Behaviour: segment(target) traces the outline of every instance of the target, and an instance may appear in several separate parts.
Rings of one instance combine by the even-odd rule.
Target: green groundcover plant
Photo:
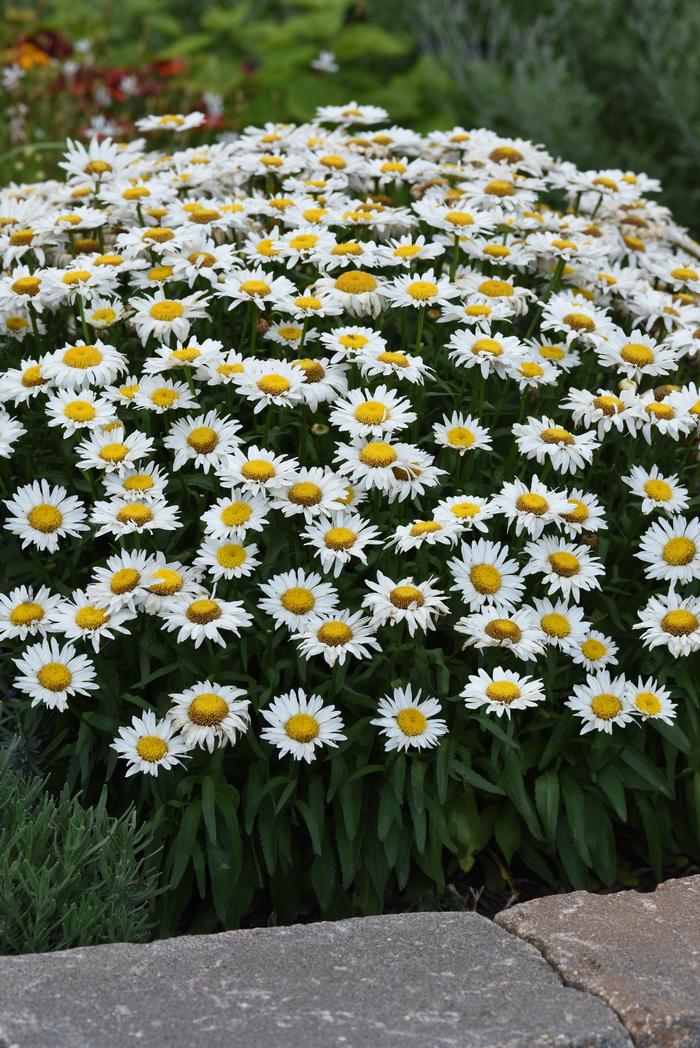
[[[654,198],[659,183],[629,169],[580,169],[526,140],[458,126],[424,135],[392,124],[380,106],[321,105],[312,123],[251,125],[237,140],[198,144],[199,113],[145,117],[136,129],[152,140],[69,142],[61,166],[64,178],[0,190],[0,403],[2,514],[0,636],[5,703],[51,777],[116,816],[132,804],[162,850],[160,929],[232,927],[246,921],[364,913],[414,901],[462,869],[498,889],[524,868],[549,887],[610,885],[641,864],[655,873],[700,857],[697,652],[700,648],[700,532],[697,467],[700,260],[697,245]]]
[[[15,744],[0,752],[0,952],[13,954],[63,949],[119,940],[140,941],[148,937],[153,927],[153,904],[157,889],[157,868],[154,864],[147,826],[138,824],[133,809],[115,819],[106,814],[106,790],[94,808],[85,808],[64,788],[56,799],[47,794],[42,779],[27,777],[14,767],[19,752]]]

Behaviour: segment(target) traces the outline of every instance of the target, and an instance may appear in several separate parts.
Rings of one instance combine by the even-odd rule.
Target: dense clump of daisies
[[[618,170],[580,171],[529,142],[461,128],[426,135],[389,125],[382,109],[355,104],[320,107],[314,124],[250,127],[235,139],[181,148],[165,133],[196,135],[197,115],[150,117],[141,127],[158,141],[68,143],[64,179],[0,190],[0,472],[4,545],[0,632],[14,707],[45,706],[80,764],[89,737],[95,763],[114,777],[116,753],[130,775],[210,775],[245,779],[246,761],[267,760],[269,792],[282,765],[292,783],[294,762],[336,761],[361,743],[366,764],[445,747],[469,752],[477,735],[509,739],[564,723],[586,733],[635,733],[635,747],[651,723],[678,732],[677,666],[700,648],[700,520],[697,516],[697,436],[700,423],[700,248],[650,196],[661,188],[648,176]]]

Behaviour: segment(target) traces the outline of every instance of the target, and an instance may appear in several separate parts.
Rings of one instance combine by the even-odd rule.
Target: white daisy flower
[[[347,365],[340,363],[332,364],[328,358],[302,358],[291,361],[293,366],[301,371],[303,375],[303,384],[301,391],[303,401],[313,413],[321,404],[335,401],[338,395],[344,395],[347,391]]]
[[[295,472],[300,468],[298,461],[254,445],[250,445],[244,449],[234,446],[216,471],[223,485],[234,489],[239,487],[246,491],[257,493],[272,493],[283,487],[292,483]]]
[[[685,657],[700,648],[700,598],[692,596],[682,599],[672,591],[665,595],[651,597],[647,604],[638,614],[638,621],[633,628],[643,631],[641,638],[643,643],[650,648],[665,646],[673,658]]]
[[[448,561],[447,565],[454,580],[453,591],[457,592],[472,611],[481,610],[484,605],[493,606],[503,609],[514,609],[520,601],[525,586],[518,563],[508,557],[508,548],[499,543],[481,539],[470,543],[462,542],[460,556]]]
[[[358,354],[357,361],[363,380],[377,376],[386,377],[394,377],[412,384],[423,384],[426,379],[433,379],[433,369],[428,366],[421,356],[400,351],[391,351],[384,349]]]
[[[561,523],[564,531],[571,536],[576,536],[583,532],[594,533],[607,527],[604,509],[595,495],[580,489],[573,489],[567,493],[568,511],[561,514]]]
[[[617,663],[617,657],[618,646],[608,637],[599,631],[588,629],[582,637],[572,640],[570,635],[563,643],[562,648],[573,660],[577,665],[582,665],[589,671],[595,671]]]
[[[448,278],[435,273],[432,268],[421,274],[403,274],[395,278],[383,288],[383,295],[393,306],[421,308],[445,305],[449,300],[458,296],[460,292],[458,288],[452,284]]]
[[[182,739],[187,749],[206,748],[211,754],[216,746],[235,745],[239,734],[245,734],[250,725],[249,700],[244,697],[246,693],[237,687],[219,685],[206,679],[180,693],[170,694],[172,703],[167,716],[174,728],[181,733]]]
[[[220,415],[214,410],[195,416],[189,415],[174,422],[162,442],[164,447],[175,451],[172,469],[177,471],[189,462],[206,473],[212,468],[216,469],[224,463],[240,442],[238,435],[241,428],[239,423],[227,415]]]
[[[81,340],[65,346],[48,355],[42,364],[42,374],[61,388],[79,390],[89,386],[106,386],[112,384],[118,376],[127,370],[127,358],[123,353],[97,339],[93,344],[87,345]]]
[[[205,113],[194,111],[187,114],[175,114],[151,115],[138,119],[135,125],[137,130],[145,132],[156,131],[169,131],[177,134],[200,127],[206,120]]]
[[[108,558],[105,565],[93,568],[91,582],[87,590],[87,595],[94,603],[110,612],[125,608],[136,610],[142,601],[144,581],[151,576],[154,567],[162,556],[139,550],[129,551],[123,550]]]
[[[642,466],[633,466],[629,475],[621,478],[624,483],[629,486],[633,494],[642,500],[641,511],[648,515],[658,509],[669,515],[674,515],[685,511],[688,507],[689,502],[688,489],[681,485],[678,475],[663,474],[657,465],[653,465],[648,469]]]
[[[523,348],[518,338],[511,336],[492,335],[480,330],[459,330],[452,335],[448,343],[449,357],[458,367],[478,368],[485,379],[491,374],[495,374],[502,378],[508,378],[513,367],[522,358]]]
[[[14,451],[14,446],[18,439],[27,432],[23,424],[16,419],[12,417],[4,410],[0,408],[0,458],[10,458]]]
[[[467,709],[477,710],[485,707],[485,713],[494,713],[499,717],[504,714],[509,718],[513,709],[524,709],[545,701],[544,681],[496,666],[491,673],[482,669],[467,678],[467,684],[461,693]]]
[[[596,354],[601,365],[615,367],[617,372],[639,383],[644,376],[666,375],[675,370],[680,356],[680,352],[668,344],[659,343],[647,334],[638,329],[633,330],[629,336],[619,328],[608,335],[605,342],[599,343],[596,347]]]
[[[522,569],[523,575],[541,574],[552,595],[560,591],[565,598],[572,597],[576,600],[580,592],[601,588],[599,578],[605,574],[605,567],[599,559],[592,556],[586,546],[574,544],[563,538],[545,536],[535,541],[527,543],[523,551],[526,561]]]
[[[197,596],[193,599],[188,595],[179,595],[161,609],[161,618],[166,630],[172,632],[177,630],[177,642],[192,640],[196,649],[206,640],[211,640],[225,648],[227,641],[220,631],[231,631],[239,636],[240,630],[251,625],[252,617],[244,608],[242,602],[221,600],[209,595]]]
[[[113,430],[91,432],[89,437],[79,443],[76,448],[77,466],[81,469],[100,469],[106,474],[115,473],[120,477],[133,470],[139,460],[151,455],[154,449],[154,439],[147,436],[139,430],[135,430],[128,434],[121,427]]]
[[[198,550],[198,554],[194,561],[194,565],[203,568],[214,580],[247,577],[260,565],[260,561],[257,557],[258,548],[255,544],[245,545],[240,543],[212,537],[207,537]]]
[[[119,756],[128,762],[126,778],[139,772],[157,776],[160,768],[167,770],[182,763],[191,747],[186,744],[168,717],[158,721],[153,711],[148,711],[140,717],[134,716],[130,727],[121,727],[116,738],[110,748],[116,751]]]
[[[107,497],[116,497],[128,500],[148,502],[154,500],[160,500],[164,498],[168,477],[165,471],[153,463],[147,463],[137,467],[126,469],[122,472],[106,472],[103,476],[103,483]]]
[[[676,704],[671,701],[671,693],[665,688],[660,686],[654,678],[650,677],[645,680],[641,676],[636,684],[631,681],[627,681],[626,696],[627,702],[634,713],[644,721],[651,720],[657,720],[671,725],[676,717]]]
[[[336,578],[354,557],[363,564],[367,563],[365,548],[371,545],[378,545],[382,542],[379,530],[355,512],[338,510],[330,518],[308,524],[301,536],[306,545],[310,546],[318,557],[325,572],[332,572]]]
[[[330,615],[338,606],[338,595],[334,586],[322,580],[320,574],[308,573],[303,569],[295,569],[275,576],[260,585],[261,592],[265,595],[264,599],[258,601],[258,607],[273,617],[276,626],[283,626],[298,632],[304,630],[320,617]]]
[[[141,341],[145,345],[149,338],[154,337],[160,339],[169,340],[171,335],[180,340],[187,339],[193,321],[201,319],[210,319],[206,307],[206,295],[202,292],[197,292],[179,299],[169,299],[162,289],[151,295],[135,298],[131,302],[132,310],[130,321],[134,326]]]
[[[396,581],[378,571],[375,583],[369,580],[365,583],[371,592],[364,597],[362,606],[370,612],[373,625],[394,625],[406,621],[410,637],[414,635],[418,627],[425,632],[436,627],[436,618],[449,612],[449,608],[444,600],[445,594],[434,586],[436,579],[432,578],[417,583],[411,575]]]
[[[591,631],[589,625],[585,619],[583,609],[576,606],[570,606],[566,600],[552,600],[548,598],[534,598],[531,607],[539,630],[545,645],[568,651],[570,647],[580,646]]]
[[[551,490],[536,475],[527,483],[517,479],[503,484],[500,491],[493,498],[492,504],[494,513],[498,513],[506,517],[508,528],[514,523],[516,536],[521,535],[524,531],[533,538],[538,538],[549,524],[558,524],[560,519],[570,508],[570,502],[564,492]]]
[[[262,532],[268,523],[270,504],[265,496],[240,487],[231,489],[226,497],[220,498],[201,518],[206,533],[214,538],[235,540],[242,539],[248,531]]]
[[[99,429],[115,419],[116,413],[114,406],[109,400],[98,396],[88,388],[79,391],[59,389],[47,398],[45,408],[48,418],[48,426],[53,427],[60,426],[67,435],[72,435],[82,429]]]
[[[271,494],[271,508],[280,510],[287,517],[302,515],[307,523],[320,516],[328,516],[338,509],[338,503],[345,495],[345,487],[343,482],[330,468],[312,467],[298,470],[294,476],[293,483]]]
[[[96,537],[109,534],[116,536],[161,530],[176,530],[182,526],[182,522],[179,518],[179,509],[166,503],[163,499],[153,499],[148,502],[143,500],[139,501],[126,498],[114,497],[108,501],[98,501],[94,503],[90,518],[91,523],[97,526]]]
[[[330,424],[344,432],[349,433],[353,438],[388,435],[401,431],[416,420],[416,414],[411,409],[410,401],[384,385],[380,385],[373,391],[365,388],[349,390],[345,399],[336,401],[335,406],[329,417]]]
[[[76,695],[88,695],[90,691],[97,689],[94,666],[91,660],[83,655],[77,655],[75,647],[70,644],[61,645],[56,639],[51,638],[29,646],[20,657],[13,660],[21,674],[12,682],[15,688],[30,697],[32,707],[42,704],[51,709],[66,710],[69,699]]]
[[[434,519],[440,523],[458,523],[463,530],[474,530],[486,533],[488,529],[486,522],[494,516],[496,512],[493,500],[473,495],[456,495],[440,500],[434,510]]]
[[[544,651],[545,643],[532,610],[528,607],[506,612],[491,608],[465,616],[455,623],[455,630],[467,637],[464,647],[471,646],[480,650],[495,647],[510,651],[516,658],[526,661],[534,660]]]
[[[69,496],[63,486],[52,486],[44,479],[18,488],[11,497],[3,502],[10,512],[3,527],[21,539],[23,549],[30,545],[52,553],[58,549],[59,540],[67,536],[76,537],[82,532],[88,530],[84,503],[75,496]]]
[[[337,277],[332,276],[322,277],[313,284],[314,292],[325,292],[333,298],[341,309],[352,316],[378,316],[385,304],[385,287],[378,278],[363,270],[348,268]]]
[[[565,474],[569,472],[574,473],[591,463],[594,452],[601,446],[592,431],[575,434],[558,425],[553,419],[544,416],[540,419],[530,416],[526,424],[515,423],[512,428],[518,450],[529,459],[535,459],[540,465],[549,460],[557,471]]]
[[[198,408],[198,401],[192,396],[188,384],[171,380],[143,379],[132,401],[136,407],[162,414],[168,411],[194,408]]]
[[[335,327],[331,332],[321,333],[320,340],[332,355],[332,362],[356,359],[359,354],[380,353],[386,349],[386,340],[373,328],[358,326]]]
[[[258,413],[271,406],[293,407],[303,400],[304,375],[300,368],[296,368],[290,363],[281,360],[259,361],[255,360],[245,371],[237,384],[241,393],[254,404],[254,412]]]
[[[124,627],[123,623],[134,617],[134,612],[124,607],[109,611],[104,605],[90,597],[89,593],[83,590],[75,590],[70,599],[62,600],[50,613],[54,631],[60,633],[69,640],[84,640],[92,644],[94,651],[98,653],[102,640],[113,640],[116,633],[130,634],[130,630]]]
[[[647,578],[661,580],[670,583],[672,589],[677,585],[685,585],[700,577],[700,519],[694,518],[687,520],[678,514],[669,519],[662,519],[652,524],[642,536],[639,550],[635,555],[646,564],[644,573]]]
[[[406,752],[410,749],[422,750],[432,748],[439,744],[439,738],[448,732],[446,721],[438,716],[442,711],[440,704],[434,697],[421,698],[421,690],[416,691],[415,698],[409,683],[405,688],[396,687],[391,696],[385,696],[379,700],[377,711],[378,716],[369,722],[380,728],[380,734],[385,737],[385,751],[390,752],[395,750]]]
[[[198,596],[203,596],[207,594],[201,583],[202,574],[201,569],[185,565],[178,561],[167,560],[163,554],[156,554],[156,564],[143,576],[141,592],[139,596],[141,607],[148,615],[159,615],[164,607],[169,605],[172,600],[181,597],[187,597],[191,600]]]
[[[0,640],[16,640],[23,641],[29,636],[44,635],[48,632],[54,632],[54,627],[51,618],[51,613],[61,601],[60,595],[50,593],[48,587],[43,586],[36,590],[32,587],[22,586],[15,588],[8,593],[0,593]]]
[[[608,671],[602,671],[588,675],[584,684],[573,686],[573,693],[565,703],[582,721],[581,735],[596,730],[611,734],[614,725],[624,726],[633,720],[634,714],[627,697],[628,683],[624,676],[612,677]]]
[[[307,658],[317,655],[322,655],[328,665],[343,664],[348,655],[358,658],[371,658],[370,649],[380,649],[380,645],[374,634],[374,628],[369,619],[363,616],[360,612],[352,613],[347,610],[334,610],[315,619],[312,623],[293,635],[292,639],[299,642],[299,652]]]
[[[240,269],[229,272],[218,286],[217,295],[229,300],[229,311],[244,303],[253,303],[260,308],[264,308],[266,302],[277,302],[284,297],[293,296],[296,292],[294,285],[287,277],[274,275],[259,267],[251,270]]]
[[[443,415],[442,421],[433,425],[433,433],[437,444],[455,450],[461,457],[466,451],[485,450],[491,450],[492,440],[488,430],[470,415],[465,415],[460,412],[453,412],[452,416]]]
[[[458,519],[450,519],[444,516],[439,519],[418,519],[403,525],[395,526],[393,535],[388,539],[387,546],[394,546],[399,553],[404,553],[410,550],[419,548],[425,545],[455,545],[462,536],[463,529]]]
[[[317,750],[326,745],[335,747],[346,739],[342,717],[334,706],[324,706],[322,698],[316,695],[307,696],[303,689],[299,688],[274,698],[269,707],[260,711],[269,726],[260,731],[260,738],[276,746],[281,758],[289,754],[296,760],[303,760],[310,764],[317,756]]]

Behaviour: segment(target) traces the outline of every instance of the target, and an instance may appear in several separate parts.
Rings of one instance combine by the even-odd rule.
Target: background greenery
[[[46,0],[5,7],[0,40],[8,64],[18,37],[32,37],[40,28],[52,30],[71,43],[90,40],[90,52],[68,56],[88,72],[70,85],[56,83],[56,67],[30,69],[7,103],[29,105],[27,139],[33,141],[77,133],[95,110],[126,120],[149,109],[159,111],[201,104],[203,93],[214,92],[223,98],[222,126],[233,130],[268,120],[306,120],[318,104],[357,99],[385,106],[394,120],[423,130],[460,123],[528,137],[583,167],[623,166],[662,178],[665,199],[679,220],[692,225],[700,199],[700,182],[696,176],[700,160],[700,5],[694,0],[425,0],[243,0],[236,2],[173,0]],[[118,74],[140,70],[144,87],[137,96],[120,97]],[[309,65],[322,49],[334,51],[341,69],[335,74],[316,73]],[[28,177],[38,166],[14,152],[0,174]],[[105,106],[95,102],[95,88],[105,83],[114,96]],[[0,153],[10,149],[10,123],[0,128]]]

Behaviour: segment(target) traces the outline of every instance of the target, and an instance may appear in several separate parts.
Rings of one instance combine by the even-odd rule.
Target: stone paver
[[[564,985],[535,948],[475,914],[421,913],[174,939],[146,945],[118,944],[49,954],[0,958],[0,1048],[126,1048],[143,1044],[151,1048],[232,1048],[550,1048],[615,1048],[632,1045],[617,1017],[601,1000]]]
[[[700,875],[664,883],[651,893],[624,892],[610,895],[597,895],[581,892],[533,900],[496,915],[500,926],[536,945],[568,985],[596,994],[621,1017],[637,1048],[697,1048],[700,1044]]]

